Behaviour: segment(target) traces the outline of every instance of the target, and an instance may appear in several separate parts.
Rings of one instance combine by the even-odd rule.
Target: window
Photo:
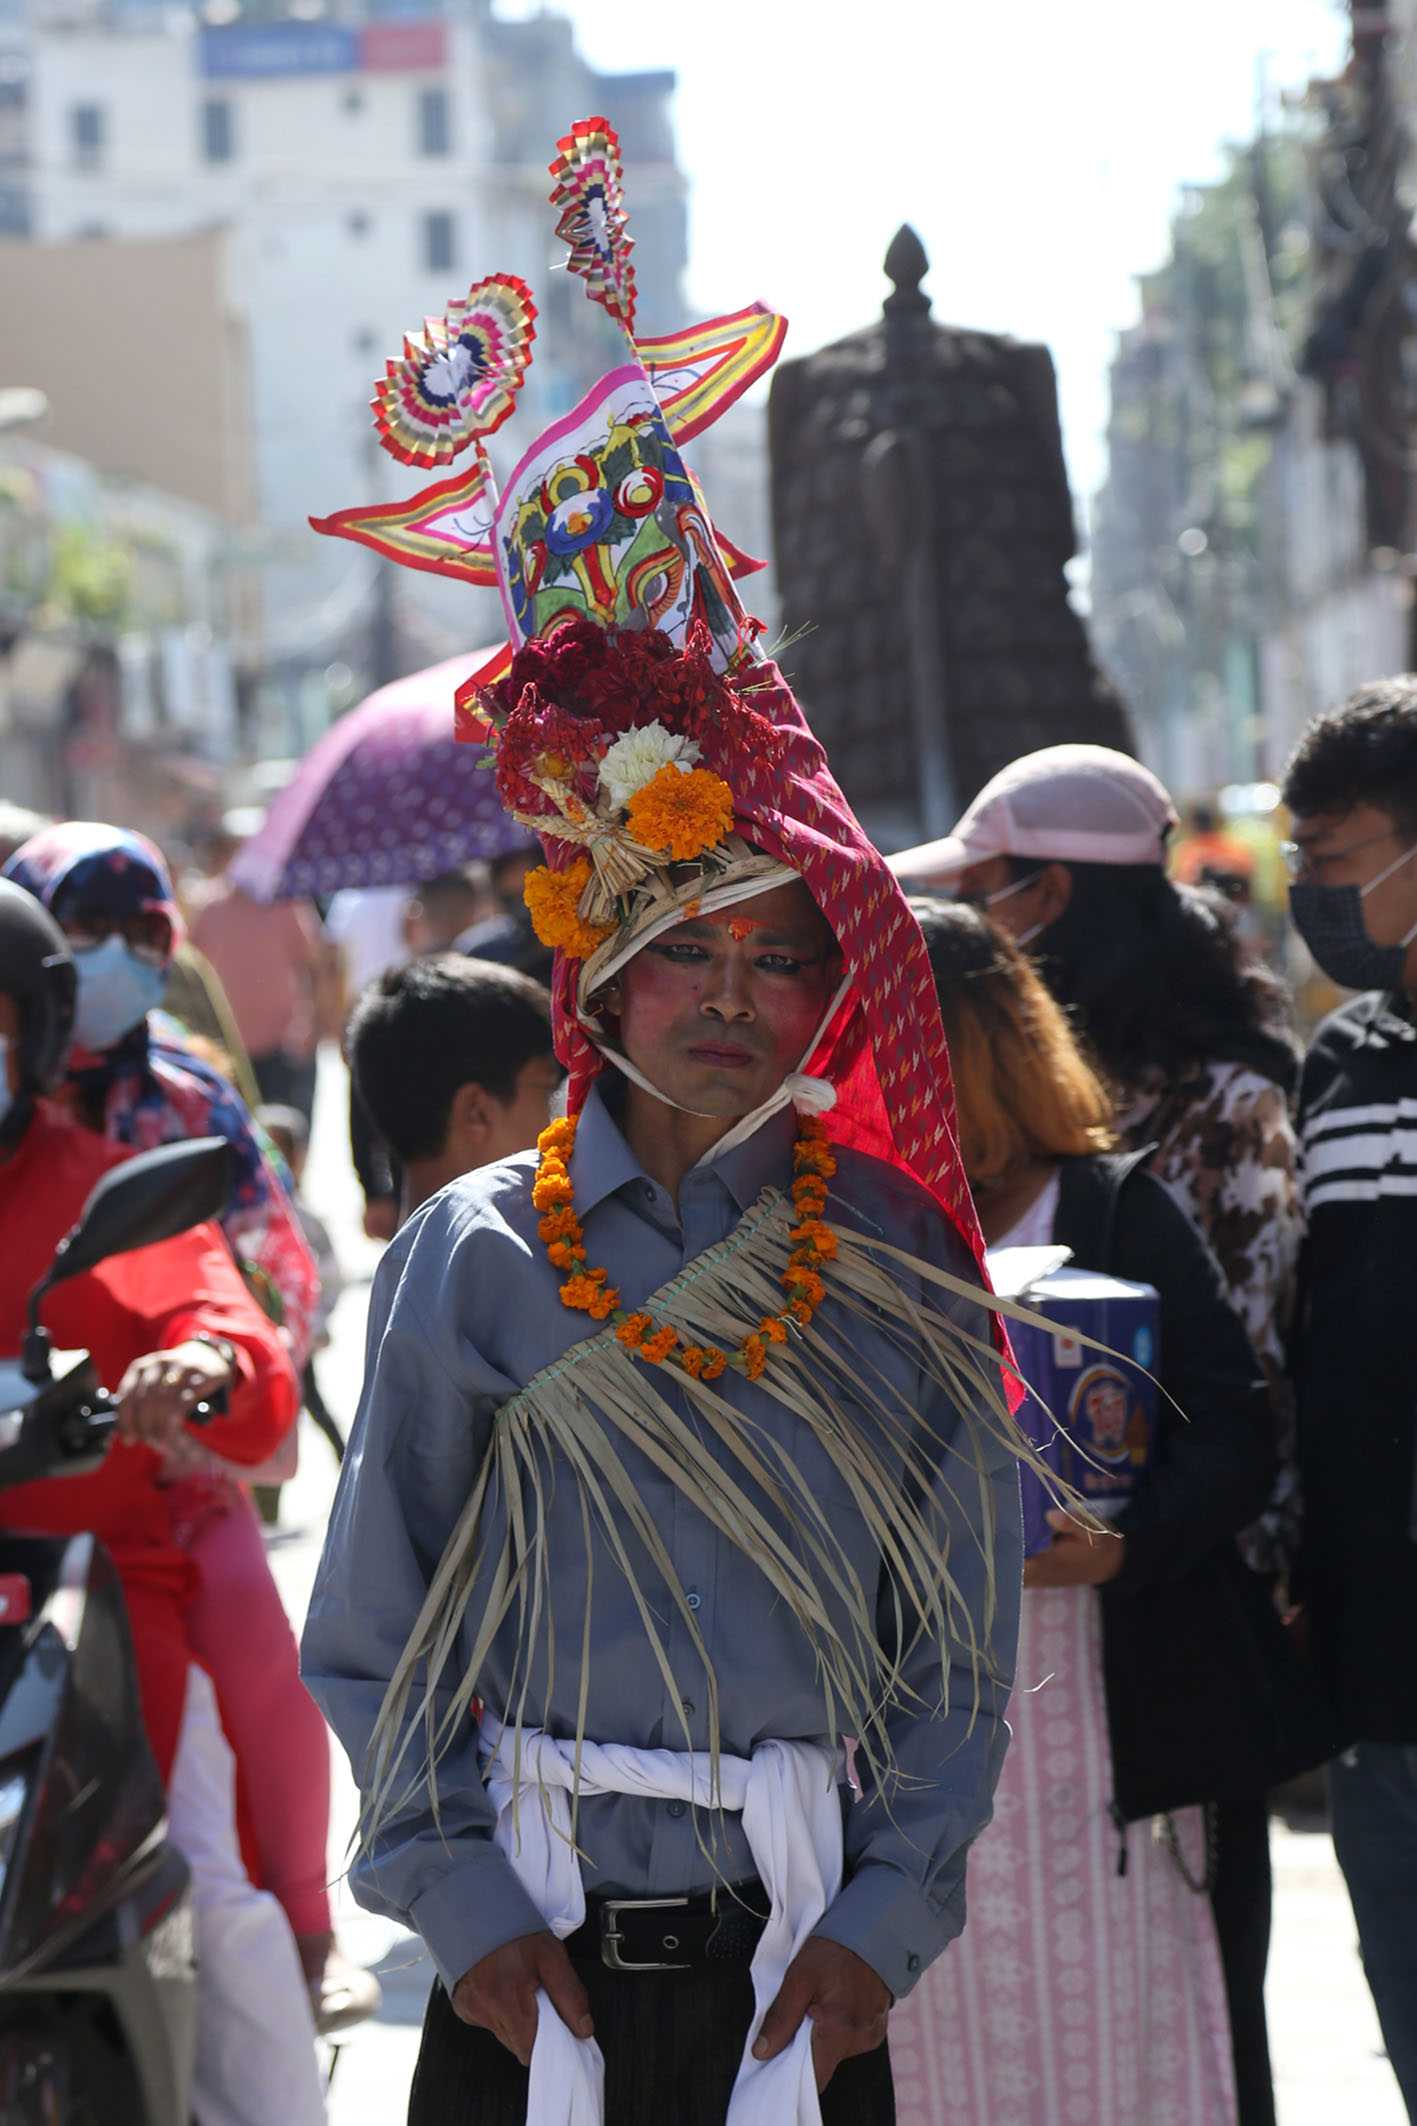
[[[83,168],[96,168],[101,162],[105,146],[106,114],[104,107],[95,103],[81,103],[70,106],[70,135],[76,164]]]
[[[232,104],[224,98],[207,98],[202,105],[202,149],[205,160],[210,163],[230,162],[234,154],[234,114]]]
[[[441,87],[419,89],[417,102],[418,152],[424,156],[447,156],[450,152],[450,115],[447,91]]]
[[[444,210],[434,210],[423,215],[423,246],[425,271],[441,273],[452,270],[455,264],[455,237],[454,218],[451,212]]]

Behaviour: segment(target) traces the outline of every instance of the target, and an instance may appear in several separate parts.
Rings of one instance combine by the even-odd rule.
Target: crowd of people
[[[723,757],[741,836],[702,881],[667,867],[656,899],[624,905],[579,954],[538,919],[531,853],[315,908],[255,902],[227,871],[234,836],[178,891],[156,847],[119,825],[12,819],[0,891],[0,1335],[16,1342],[24,1297],[97,1176],[136,1150],[214,1133],[233,1148],[221,1220],[67,1287],[45,1318],[120,1383],[123,1437],[98,1473],[0,1492],[0,1526],[97,1532],[112,1550],[129,1604],[147,1727],[204,1925],[196,2109],[203,2126],[321,2117],[313,2038],[373,2010],[378,1987],[338,1951],[329,1918],[329,1718],[365,1796],[355,1895],[421,1934],[437,1967],[409,2118],[545,2121],[548,2020],[570,2046],[555,2068],[621,2121],[675,2117],[794,2118],[927,2126],[1275,2126],[1264,1989],[1271,1925],[1269,1810],[1276,1785],[1327,1762],[1333,1833],[1393,2074],[1417,2120],[1417,1372],[1404,1300],[1417,1202],[1417,679],[1371,686],[1306,731],[1286,775],[1293,922],[1323,974],[1355,994],[1308,1041],[1222,880],[1169,862],[1179,816],[1158,779],[1123,754],[1065,744],[1013,762],[974,799],[910,906],[846,812],[832,826],[840,875],[782,814],[759,815]],[[995,1343],[980,1248],[1046,1247],[1158,1294],[1160,1411],[1149,1463],[1107,1526],[1061,1495],[1020,1571],[1014,1491],[1031,1449],[986,1374]],[[320,1038],[339,1037],[350,1070],[350,1150],[383,1258],[352,1451],[315,1373],[340,1279],[335,1247],[301,1192]],[[302,1405],[344,1464],[300,1671],[260,1528],[292,1461]],[[871,996],[884,960],[940,1013],[950,1064],[921,1036],[897,1058]],[[838,1734],[854,1742],[853,1799],[797,1821],[763,1771],[801,1798]],[[842,898],[866,878],[904,924],[866,952]],[[506,1824],[536,1787],[548,1832],[535,1882]],[[197,1436],[185,1419],[218,1386],[230,1413]],[[785,1199],[786,1268],[765,1248]]]

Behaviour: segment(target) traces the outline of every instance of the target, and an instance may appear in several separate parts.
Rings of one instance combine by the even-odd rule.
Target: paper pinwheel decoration
[[[575,122],[570,133],[558,142],[558,154],[548,171],[552,178],[551,205],[561,210],[555,233],[569,246],[568,270],[586,281],[588,294],[633,338],[636,297],[634,269],[628,257],[632,247],[624,201],[623,172],[618,135],[603,115]]]
[[[479,443],[508,419],[530,358],[536,312],[530,288],[516,275],[495,274],[477,283],[465,298],[451,302],[443,318],[427,319],[422,334],[405,338],[402,358],[389,361],[371,402],[383,447],[405,464],[432,466],[448,463],[471,443]]]

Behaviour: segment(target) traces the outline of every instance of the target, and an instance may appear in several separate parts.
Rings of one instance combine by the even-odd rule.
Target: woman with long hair
[[[1165,871],[1177,811],[1162,783],[1136,760],[1106,748],[1066,744],[1023,756],[986,784],[933,859],[941,874],[953,873],[961,896],[984,908],[1029,952],[1115,1100],[1122,1144],[1141,1152],[1206,1236],[1267,1375],[1280,1469],[1265,1511],[1242,1536],[1241,1553],[1281,1601],[1298,1534],[1297,1442],[1283,1350],[1293,1310],[1303,1220],[1292,1106],[1299,1062],[1285,993],[1275,976],[1245,950],[1233,905],[1221,895],[1175,884]],[[1267,1795],[1234,1797],[1218,1814],[1214,1901],[1226,1968],[1242,2126],[1276,2126],[1264,1996],[1272,1904]]]
[[[1161,1399],[1153,1459],[1107,1535],[1052,1513],[1053,1542],[1027,1561],[1010,1749],[995,1798],[995,1819],[971,1852],[967,1929],[893,2020],[892,2045],[901,2126],[1031,2126],[1044,2119],[1125,2126],[1233,2126],[1236,2109],[1223,1969],[1208,1899],[1205,1808],[1228,1779],[1252,1777],[1262,1718],[1230,1619],[1241,1566],[1233,1539],[1264,1499],[1273,1465],[1262,1373],[1203,1241],[1165,1189],[1116,1147],[1111,1103],[1040,978],[1004,933],[967,905],[919,904],[950,1046],[963,1157],[989,1245],[1067,1244],[1079,1264],[1158,1289]]]

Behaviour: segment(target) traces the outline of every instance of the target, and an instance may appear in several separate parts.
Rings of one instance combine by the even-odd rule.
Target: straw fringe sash
[[[720,1750],[718,1687],[713,1662],[654,1516],[624,1463],[625,1448],[638,1452],[760,1571],[811,1645],[822,1681],[824,1734],[856,1736],[862,1762],[888,1801],[894,1764],[887,1719],[906,1704],[930,1710],[902,1673],[922,1635],[941,1646],[939,1703],[948,1698],[950,1642],[967,1652],[978,1706],[980,1671],[987,1672],[996,1598],[991,1474],[1002,1451],[1033,1468],[1061,1505],[1074,1504],[1009,1411],[1003,1363],[987,1330],[976,1335],[930,1303],[931,1291],[1028,1321],[1031,1314],[888,1243],[838,1226],[839,1253],[823,1270],[829,1301],[892,1346],[943,1393],[958,1422],[952,1439],[936,1438],[882,1367],[822,1322],[776,1349],[756,1387],[808,1430],[850,1492],[888,1569],[896,1613],[893,1652],[881,1647],[874,1587],[863,1587],[822,1503],[778,1431],[742,1413],[710,1383],[636,1360],[607,1328],[576,1344],[500,1408],[482,1465],[392,1678],[375,1728],[360,1836],[367,1841],[426,1788],[438,1820],[436,1764],[468,1716],[490,1648],[511,1617],[516,1635],[503,1713],[514,1764],[538,1648],[554,1673],[553,1572],[546,1511],[551,1488],[575,1485],[586,1557],[575,1746],[586,1736],[594,1539],[623,1576],[671,1703],[681,1701],[660,1618],[666,1594],[703,1668],[710,1761]],[[735,1346],[748,1326],[778,1306],[795,1208],[778,1189],[767,1190],[726,1240],[706,1250],[644,1304],[686,1342]],[[983,1615],[972,1615],[953,1574],[936,1493],[964,1504],[985,1566]],[[658,1580],[653,1604],[631,1553],[631,1538]],[[459,1672],[445,1681],[465,1620],[472,1640]],[[479,1615],[465,1617],[475,1586],[487,1590]],[[555,1596],[567,1601],[561,1559]]]

